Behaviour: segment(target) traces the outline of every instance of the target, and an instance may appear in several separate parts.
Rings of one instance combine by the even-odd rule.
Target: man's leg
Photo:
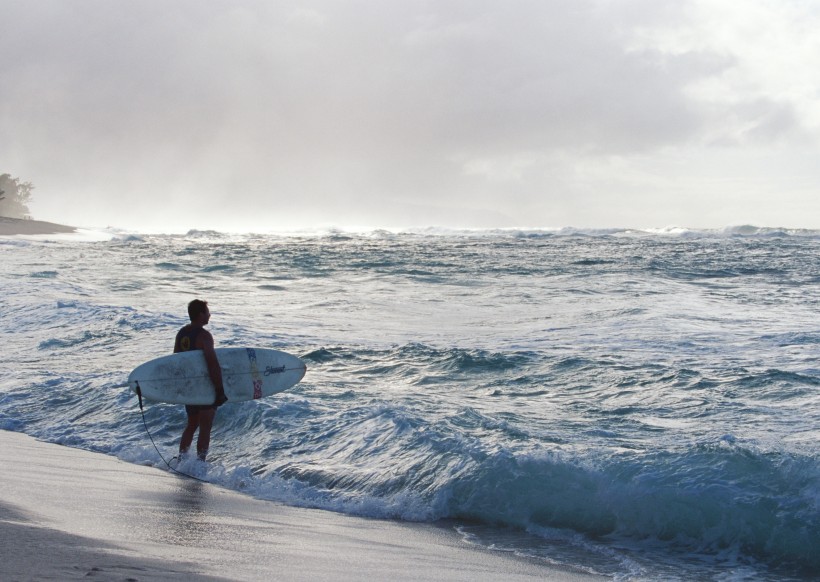
[[[184,430],[180,441],[179,450],[180,454],[183,454],[187,452],[192,444],[193,436],[200,424],[200,413],[188,411],[187,425]]]
[[[199,416],[199,433],[197,443],[197,455],[199,459],[204,461],[208,451],[210,440],[210,435],[216,411],[215,407],[209,409],[200,411]]]

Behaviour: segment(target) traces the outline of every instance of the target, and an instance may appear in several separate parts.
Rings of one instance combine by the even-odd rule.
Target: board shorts
[[[216,410],[217,406],[212,404],[210,405],[185,405],[186,413],[190,415],[196,414],[202,411],[210,410],[211,409]]]

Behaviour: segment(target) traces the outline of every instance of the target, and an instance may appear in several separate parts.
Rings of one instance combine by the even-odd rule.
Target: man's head
[[[207,302],[197,299],[193,299],[188,305],[188,313],[192,323],[200,323],[203,325],[207,324],[210,314]]]

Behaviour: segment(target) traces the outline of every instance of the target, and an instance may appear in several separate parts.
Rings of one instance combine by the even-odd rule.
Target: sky
[[[192,229],[259,232],[321,228],[632,228],[758,226],[820,229],[820,1],[776,0],[327,0],[323,1],[227,0],[0,0],[0,172],[35,183],[31,210],[34,218],[87,227],[113,227],[146,232],[182,232]]]

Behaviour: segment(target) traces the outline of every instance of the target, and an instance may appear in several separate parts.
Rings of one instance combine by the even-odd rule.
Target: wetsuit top
[[[196,340],[199,334],[204,329],[201,327],[194,327],[190,323],[179,330],[175,340],[175,346],[174,353],[202,349],[196,347]]]

